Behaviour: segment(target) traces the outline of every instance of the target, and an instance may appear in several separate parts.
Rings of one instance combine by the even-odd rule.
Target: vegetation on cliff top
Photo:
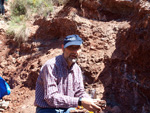
[[[69,0],[16,0],[12,3],[11,4],[10,9],[11,13],[10,17],[9,26],[7,30],[7,35],[8,33],[9,37],[12,37],[14,41],[18,42],[18,44],[19,44],[28,40],[29,34],[29,32],[27,24],[28,21],[34,18],[35,14],[36,15],[47,18],[46,17],[53,11],[53,5],[64,5]]]

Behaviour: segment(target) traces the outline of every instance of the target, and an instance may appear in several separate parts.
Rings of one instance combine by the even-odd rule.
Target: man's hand
[[[102,110],[100,106],[99,105],[100,100],[96,99],[94,99],[82,98],[81,105],[86,109],[90,111],[94,111],[101,112]]]
[[[103,111],[106,107],[106,101],[105,100],[95,99],[94,98],[94,103],[100,107],[101,107],[101,108]]]

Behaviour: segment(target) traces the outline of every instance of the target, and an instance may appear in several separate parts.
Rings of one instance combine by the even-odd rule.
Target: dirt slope
[[[54,12],[46,19],[41,18],[35,19],[29,27],[32,34],[27,42],[23,43],[19,48],[15,42],[5,35],[5,31],[1,27],[0,38],[0,55],[1,53],[0,62],[0,73],[4,79],[8,82],[12,89],[11,95],[7,97],[11,99],[9,108],[4,113],[35,113],[35,107],[33,106],[34,100],[35,83],[38,76],[40,67],[44,64],[46,60],[62,53],[61,46],[63,39],[66,35],[77,34],[84,39],[84,47],[82,50],[82,54],[78,62],[82,69],[85,80],[85,87],[87,92],[92,87],[96,89],[97,94],[97,98],[101,98],[107,100],[107,109],[105,112],[109,111],[113,113],[150,113],[149,94],[149,66],[150,56],[149,52],[150,22],[150,5],[149,1],[125,0],[72,0],[63,7],[54,7]]]

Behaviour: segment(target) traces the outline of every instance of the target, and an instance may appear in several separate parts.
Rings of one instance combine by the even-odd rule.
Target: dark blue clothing
[[[36,109],[36,113],[70,113],[71,110],[75,110],[75,108],[67,108],[69,109],[65,108],[43,108],[37,107]]]
[[[5,13],[4,4],[4,0],[0,0],[0,13],[3,14]]]
[[[6,81],[0,76],[0,98],[1,100],[3,96],[8,95],[9,95],[11,91],[10,92],[10,88]]]

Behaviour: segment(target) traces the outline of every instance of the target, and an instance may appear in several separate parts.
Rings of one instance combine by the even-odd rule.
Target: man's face
[[[67,62],[71,64],[76,62],[79,55],[81,51],[81,46],[79,45],[72,45],[65,48],[64,47],[62,44],[63,54],[64,52],[64,58],[65,58]]]

